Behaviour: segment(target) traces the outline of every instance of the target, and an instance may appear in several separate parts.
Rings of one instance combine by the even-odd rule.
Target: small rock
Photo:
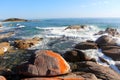
[[[116,45],[116,42],[112,37],[105,35],[100,37],[95,41],[101,49],[102,46],[111,45]]]
[[[19,72],[18,70],[19,74],[22,74],[28,76],[53,76],[65,74],[70,72],[70,67],[68,63],[57,53],[53,52],[49,50],[40,50],[36,51],[34,56],[32,56],[28,63],[18,66]]]
[[[104,31],[107,33],[113,36],[118,35],[119,35],[119,32],[116,30],[118,29],[108,28]]]
[[[102,52],[106,55],[110,57],[114,60],[120,60],[120,47],[119,49],[117,48],[113,48],[109,49],[103,49]]]
[[[73,25],[71,26],[67,26],[69,27],[65,28],[65,30],[72,29],[77,29],[75,30],[84,29],[87,27],[84,25]]]
[[[2,42],[1,44],[0,42],[0,55],[5,53],[6,52],[7,52],[10,47],[10,43],[6,42]]]
[[[101,35],[107,33],[108,35],[115,36],[120,36],[120,33],[116,30],[118,29],[114,29],[109,27],[108,28],[107,27],[105,31],[100,31],[94,35]]]
[[[100,31],[97,33],[93,35],[101,35],[105,33],[104,31]]]
[[[43,40],[43,38],[35,37],[34,36],[33,40],[39,41]]]
[[[9,33],[1,34],[0,35],[0,39],[2,39],[10,37],[14,35],[14,32],[7,32]]]
[[[34,37],[36,38],[30,39],[20,40],[16,40],[15,42],[15,46],[18,48],[23,49],[27,49],[33,46],[34,46],[34,45],[39,43],[39,41],[42,41],[42,38]]]
[[[75,62],[84,61],[88,61],[92,59],[83,52],[78,50],[72,50],[71,51],[67,51],[67,52],[63,54],[65,55],[63,55],[66,61],[71,62]]]
[[[82,50],[91,49],[97,49],[98,48],[96,43],[94,42],[82,42],[78,44],[76,44],[75,48],[78,49]]]

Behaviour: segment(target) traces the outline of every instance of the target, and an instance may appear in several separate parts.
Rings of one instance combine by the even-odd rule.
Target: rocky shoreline
[[[4,40],[5,39],[12,36],[13,34],[8,33],[2,34],[0,36],[3,36],[1,37],[0,38],[0,53],[1,55],[0,60],[5,60],[8,62],[4,63],[0,63],[0,71],[1,77],[0,75],[0,80],[46,80],[120,80],[120,75],[117,71],[116,73],[115,67],[119,69],[120,72],[120,65],[118,61],[120,61],[120,47],[117,43],[116,39],[114,38],[115,36],[119,37],[120,35],[120,34],[117,30],[117,29],[108,28],[104,31],[101,31],[95,34],[96,35],[100,35],[106,33],[109,35],[103,35],[101,36],[95,41],[88,40],[84,42],[81,42],[75,45],[73,49],[65,52],[63,55],[60,55],[60,53],[55,52],[51,50],[29,50],[28,48],[35,46],[37,44],[45,38],[34,37],[36,38],[29,39],[25,39],[15,40],[11,43]],[[113,64],[106,59],[105,59],[103,55],[96,58],[89,56],[92,55],[98,55],[98,53],[93,54],[93,53],[88,51],[88,50],[95,51],[101,50],[102,53],[107,56],[114,60],[117,63]],[[82,29],[86,29],[86,26],[82,26],[70,26],[67,28],[65,28],[65,30],[70,29],[77,29],[75,30]],[[100,62],[108,65],[109,66],[104,66],[98,63],[99,60]],[[14,63],[9,63],[10,58],[15,58],[12,62]],[[20,57],[22,59],[16,59]],[[6,56],[7,54],[7,58]]]

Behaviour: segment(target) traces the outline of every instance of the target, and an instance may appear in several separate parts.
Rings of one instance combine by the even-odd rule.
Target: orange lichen
[[[64,74],[69,72],[70,68],[70,67],[67,63],[59,54],[49,50],[48,51],[47,49],[45,53],[50,56],[58,59],[58,65],[60,66],[60,70],[61,74]]]

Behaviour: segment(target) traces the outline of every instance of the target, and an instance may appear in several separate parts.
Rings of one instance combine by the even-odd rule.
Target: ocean
[[[69,37],[69,40],[67,38],[67,41],[66,40],[62,41],[60,41],[62,45],[63,44],[64,44],[64,46],[62,46],[62,50],[64,48],[65,44],[66,44],[65,50],[66,50],[67,44],[70,43],[68,46],[71,44],[71,47],[73,42],[73,45],[75,41],[75,44],[78,42],[88,39],[95,40],[97,36],[95,36],[93,35],[101,30],[105,30],[108,26],[109,27],[115,28],[119,30],[120,23],[120,19],[111,19],[107,18],[103,19],[82,18],[84,19],[75,18],[77,19],[71,18],[68,19],[42,19],[32,20],[29,22],[11,22],[3,23],[3,25],[4,27],[0,29],[5,31],[3,32],[14,32],[15,34],[16,35],[12,36],[14,38],[23,39],[36,37],[40,37],[44,38],[44,44],[41,44],[41,48],[44,49],[49,49],[49,47],[47,43],[54,43],[54,46],[53,48],[58,46],[59,47],[60,47],[60,43],[56,41],[54,40],[57,39],[64,37],[62,36]],[[85,25],[90,26],[88,27],[90,28],[85,31],[68,30],[63,30],[67,27],[71,25]],[[20,27],[16,26],[18,25],[22,25]],[[51,39],[51,38],[55,38],[56,39]],[[69,41],[70,41],[69,43],[68,41]],[[39,46],[38,48],[40,48]],[[56,45],[55,43],[56,42]],[[51,47],[50,48],[51,50]],[[60,50],[61,52],[61,49]]]
[[[102,30],[104,30],[108,27],[114,28],[120,31],[120,19],[112,18],[77,18],[68,18],[64,19],[40,19],[34,20],[34,19],[28,22],[6,22],[2,23],[3,25],[3,26],[0,30],[3,30],[0,33],[1,34],[9,32],[14,32],[15,34],[7,40],[12,43],[15,39],[24,39],[38,37],[43,38],[43,41],[40,41],[40,43],[31,48],[29,48],[29,50],[40,49],[40,50],[45,49],[49,49],[59,53],[62,55],[63,54],[67,51],[73,49],[76,44],[82,42],[87,41],[85,40],[90,40],[95,41],[99,37],[102,35],[93,35],[96,33]],[[103,54],[100,50],[89,50],[85,52],[89,52],[94,53],[98,53],[98,55],[95,54],[91,55],[90,56],[95,58],[100,64],[109,66],[108,65],[100,62],[99,61],[98,57],[102,57],[106,59],[105,60],[109,62],[110,66],[119,73],[120,73],[120,71],[116,68],[115,63],[112,59],[104,55],[103,57]],[[67,27],[71,25],[87,25],[85,26],[89,27],[84,30],[65,30],[66,26]],[[118,42],[120,42],[118,37],[117,36]]]

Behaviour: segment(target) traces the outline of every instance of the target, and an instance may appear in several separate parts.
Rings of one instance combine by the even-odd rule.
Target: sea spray
[[[114,70],[119,73],[120,73],[120,70],[116,67],[115,62],[115,61],[111,59],[111,58],[107,56],[102,53],[101,49],[96,50],[94,49],[91,49],[87,50],[80,50],[86,54],[86,56],[90,56],[88,57],[95,59],[98,64],[109,67],[109,66]],[[105,63],[100,60],[100,58],[104,59],[106,62]]]

